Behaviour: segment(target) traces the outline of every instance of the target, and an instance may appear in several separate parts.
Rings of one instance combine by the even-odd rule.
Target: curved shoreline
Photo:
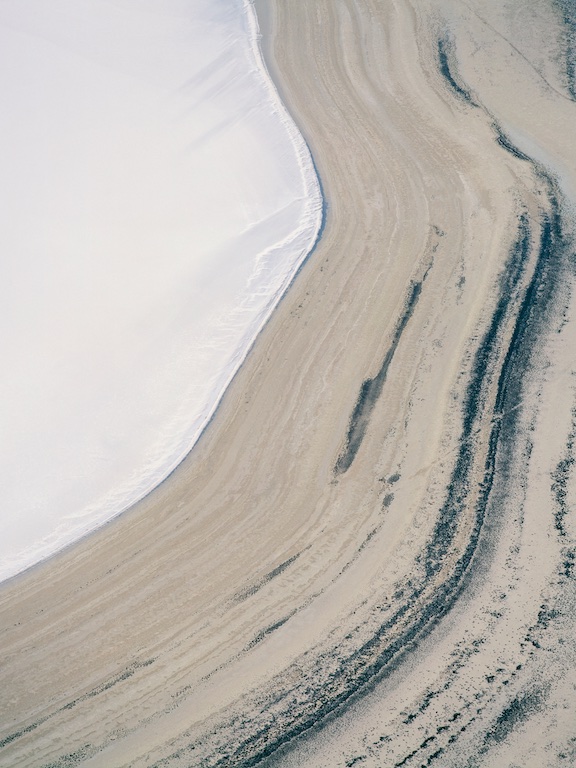
[[[248,0],[238,0],[230,20],[221,21],[222,29],[232,29],[235,36],[231,44],[243,79],[234,86],[245,102],[237,115],[228,116],[225,130],[233,131],[238,121],[245,131],[238,134],[238,168],[245,168],[244,184],[250,184],[251,174],[257,175],[260,187],[276,195],[270,199],[248,192],[219,223],[223,231],[230,227],[228,218],[248,221],[245,231],[237,232],[231,248],[213,257],[223,271],[213,285],[196,266],[195,240],[208,240],[200,227],[182,223],[182,237],[187,239],[188,257],[184,271],[191,300],[183,302],[173,276],[181,273],[169,257],[179,248],[168,248],[158,267],[165,277],[171,312],[179,318],[162,337],[166,296],[155,294],[152,280],[138,293],[154,297],[143,301],[152,337],[162,338],[163,345],[147,347],[148,368],[144,361],[140,376],[136,377],[128,370],[121,377],[105,367],[106,355],[96,348],[94,359],[102,360],[101,391],[77,417],[77,432],[71,427],[73,408],[61,415],[69,430],[41,425],[25,444],[17,442],[12,454],[27,457],[39,451],[39,462],[22,461],[23,472],[9,473],[11,453],[3,453],[9,478],[5,487],[7,504],[23,535],[19,535],[6,520],[0,547],[0,583],[72,545],[138,502],[170,475],[197,443],[251,347],[320,236],[325,216],[325,205],[307,145],[282,104],[262,58],[254,8]],[[116,329],[118,344],[129,358],[144,340],[120,323]],[[63,376],[59,386],[62,401],[85,389],[75,380],[73,363],[69,378]],[[197,178],[190,178],[187,199],[201,204],[210,186],[205,179],[199,195]],[[187,135],[205,119],[205,112],[221,110],[227,99],[216,94],[215,104],[196,113]],[[222,171],[215,157],[212,177],[228,179],[232,185],[237,175],[232,158]],[[50,463],[63,446],[70,452],[67,477]],[[211,295],[218,317],[209,309],[195,311],[196,296]],[[266,131],[247,171],[245,156],[256,143],[261,122]],[[165,113],[174,107],[170,97],[184,109],[188,101],[166,93]],[[32,394],[21,400],[23,415],[38,406]],[[197,62],[180,55],[180,71],[193,70]],[[115,341],[103,332],[97,341],[103,351]],[[175,142],[168,128],[164,138],[167,156]],[[133,297],[127,294],[122,305],[127,317],[132,310]],[[221,55],[209,77],[222,77]],[[115,15],[103,13],[104,23],[119,23]],[[83,416],[93,410],[102,411],[98,421]],[[138,55],[127,40],[126,59]],[[132,434],[122,419],[128,411],[131,415]],[[107,421],[116,406],[106,406],[121,401],[112,424]],[[269,146],[276,148],[281,160],[275,165]],[[167,344],[173,353],[168,362],[161,354]],[[146,197],[133,204],[137,211],[146,207]],[[50,393],[53,382],[48,374],[43,391]],[[49,413],[54,402],[45,394],[45,411]],[[12,422],[6,422],[6,442],[10,442]],[[86,273],[93,265],[79,247],[78,257],[87,258]],[[280,221],[271,227],[267,220],[281,213]],[[73,295],[77,287],[72,278],[66,292]],[[47,75],[46,89],[59,88]],[[99,461],[89,458],[100,447],[102,455]],[[54,321],[49,306],[46,313],[47,325]],[[90,481],[73,483],[77,473]],[[62,356],[69,350],[63,333]],[[111,466],[107,460],[109,449],[115,452]],[[131,250],[126,251],[124,261],[130,265]],[[205,159],[200,148],[195,165]],[[80,325],[87,321],[79,311],[77,321]],[[241,142],[244,135],[249,136],[246,148]],[[214,46],[222,42],[214,32]],[[136,239],[138,226],[129,232]],[[17,484],[21,474],[28,482]],[[144,396],[153,387],[155,396]],[[32,500],[25,494],[33,488]],[[105,217],[101,229],[107,230]]]

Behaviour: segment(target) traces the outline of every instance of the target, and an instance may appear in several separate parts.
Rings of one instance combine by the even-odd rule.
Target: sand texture
[[[0,592],[2,668],[0,675],[0,766],[323,766],[454,766],[564,766],[576,764],[576,354],[574,200],[576,185],[576,17],[568,3],[425,0],[260,0],[259,10],[268,66],[311,149],[327,200],[322,238],[253,348],[199,444],[168,480],[124,516],[60,555],[5,585]]]

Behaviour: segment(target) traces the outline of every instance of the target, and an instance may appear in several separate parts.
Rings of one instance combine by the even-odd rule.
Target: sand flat
[[[574,665],[574,417],[573,220],[570,196],[575,156],[568,134],[574,103],[561,56],[569,30],[544,2],[539,39],[556,23],[553,54],[523,40],[515,2],[507,5],[361,0],[274,1],[262,17],[268,66],[311,149],[328,203],[323,236],[258,340],[196,449],[164,483],[123,517],[43,565],[4,585],[0,593],[2,643],[0,765],[207,766],[290,765],[561,765],[575,750],[572,740]],[[537,118],[558,106],[556,121]]]

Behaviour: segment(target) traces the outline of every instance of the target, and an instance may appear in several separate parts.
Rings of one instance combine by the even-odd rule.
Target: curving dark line
[[[140,669],[149,666],[155,662],[156,657],[143,661],[136,661],[129,665],[124,671],[93,689],[62,706],[49,715],[43,717],[18,731],[12,733],[0,740],[0,749],[6,746],[34,730],[45,723],[52,718],[65,711],[73,708],[78,704],[95,697],[116,685],[130,678]]]
[[[493,120],[492,127],[496,134],[496,140],[499,145],[510,154],[516,158],[532,164],[539,175],[539,167],[532,160],[532,159],[516,147],[505,134],[499,124]]]
[[[449,61],[449,55],[452,51],[453,45],[447,36],[443,38],[438,39],[437,46],[439,70],[449,87],[458,98],[475,107],[478,106],[472,97],[471,92],[463,85],[458,82],[459,79],[455,72],[456,71],[454,63]]]

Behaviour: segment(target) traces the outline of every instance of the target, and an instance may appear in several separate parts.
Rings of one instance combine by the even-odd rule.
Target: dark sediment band
[[[455,96],[473,106],[477,106],[470,92],[464,85],[459,82],[459,78],[455,71],[452,52],[453,45],[446,35],[442,38],[438,39],[437,46],[439,71]]]

